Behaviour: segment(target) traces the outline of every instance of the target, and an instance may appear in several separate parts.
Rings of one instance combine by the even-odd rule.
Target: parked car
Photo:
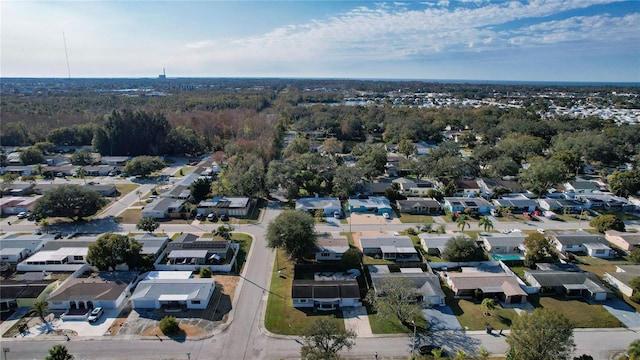
[[[95,322],[103,315],[104,311],[102,307],[96,307],[91,311],[90,315],[87,319],[90,323],[94,323]]]
[[[388,213],[384,213],[382,214],[385,219],[390,219],[390,215]]]
[[[210,213],[207,217],[208,220],[212,222],[218,221],[217,220],[217,215],[214,213]]]
[[[199,212],[196,216],[196,220],[202,220],[204,219],[204,215],[200,213]]]
[[[229,220],[229,219],[228,215],[224,214],[223,214],[221,215],[220,216],[220,220],[224,222],[230,221]]]
[[[19,212],[17,215],[18,219],[23,219],[27,217],[27,212],[26,212],[22,211],[24,212]]]
[[[335,219],[340,219],[341,215],[340,217],[340,213],[339,211],[335,211],[333,215]]]

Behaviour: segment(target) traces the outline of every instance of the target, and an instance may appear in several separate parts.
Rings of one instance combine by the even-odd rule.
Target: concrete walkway
[[[354,331],[358,337],[373,337],[366,309],[363,305],[359,307],[351,307],[342,309],[344,319],[345,329]]]
[[[603,307],[620,321],[627,327],[631,329],[640,329],[640,314],[632,307],[623,301],[617,298],[613,298],[602,303]]]

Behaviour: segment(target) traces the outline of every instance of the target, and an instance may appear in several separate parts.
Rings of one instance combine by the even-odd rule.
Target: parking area
[[[385,219],[382,215],[368,214],[355,213],[351,213],[348,219],[352,224],[380,224],[384,225],[391,224],[401,224],[400,220],[392,214],[390,219]]]

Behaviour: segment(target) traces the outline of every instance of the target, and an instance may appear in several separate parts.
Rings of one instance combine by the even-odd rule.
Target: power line
[[[63,41],[64,43],[66,60],[68,72],[68,76],[69,80],[71,78],[69,62],[67,47],[65,34],[63,29],[62,35],[63,33]]]

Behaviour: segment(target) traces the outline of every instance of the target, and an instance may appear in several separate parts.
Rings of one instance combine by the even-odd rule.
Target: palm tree
[[[497,305],[495,301],[493,299],[489,298],[484,298],[481,304],[481,305],[483,309],[485,309],[484,315],[487,316],[491,316],[491,315],[490,311],[495,309]]]
[[[456,223],[458,228],[462,231],[464,231],[465,227],[470,227],[469,221],[468,223],[469,217],[466,215],[461,215],[457,218]]]
[[[138,197],[139,198],[139,202],[141,202],[141,197],[142,193],[138,188],[135,192],[135,193]]]
[[[39,223],[40,226],[46,233],[50,225],[48,221],[45,219],[41,219]]]
[[[213,235],[221,237],[226,240],[230,240],[231,238],[231,233],[234,229],[233,226],[229,225],[222,225],[212,232]]]
[[[42,174],[44,167],[41,163],[39,163],[35,165],[35,168],[38,174],[38,175],[42,176]]]
[[[627,351],[627,356],[628,360],[640,360],[640,340],[634,340],[630,345]]]
[[[458,349],[455,357],[454,360],[462,360],[467,358],[467,354],[463,351],[464,350]]]
[[[44,301],[35,301],[32,307],[32,309],[46,324],[45,315],[49,308],[48,303]]]
[[[76,175],[83,180],[83,181],[86,185],[86,181],[85,177],[87,174],[87,172],[85,168],[83,167],[78,167],[76,170]]]
[[[67,349],[64,345],[55,345],[54,347],[49,350],[49,355],[44,359],[47,360],[73,360],[74,356],[70,354],[69,353]]]
[[[493,229],[494,228],[493,224],[491,220],[488,216],[484,216],[479,220],[478,224],[479,228],[481,226],[483,227],[485,232],[486,232]]]

